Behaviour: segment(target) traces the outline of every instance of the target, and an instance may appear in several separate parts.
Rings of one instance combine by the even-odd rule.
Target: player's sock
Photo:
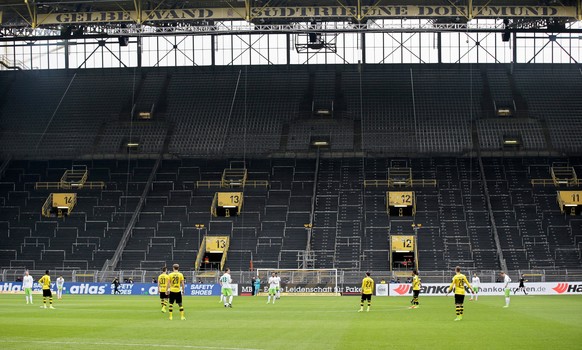
[[[169,315],[169,319],[171,320],[173,316],[173,304],[170,304],[168,308]]]
[[[371,310],[370,309],[371,303],[369,300],[367,307],[367,311]]]
[[[267,304],[270,303],[271,296],[269,295],[268,294],[268,299]]]
[[[464,313],[464,307],[462,304],[460,307],[460,313],[461,319]]]
[[[46,309],[46,297],[43,297],[43,304]]]
[[[49,302],[52,307],[53,302],[53,298],[51,297],[50,296],[49,301]]]
[[[458,304],[456,307],[456,313],[457,317],[460,316],[460,310],[461,308]]]
[[[510,303],[510,298],[508,297],[506,298],[505,299],[506,303],[506,307],[508,307]]]
[[[229,298],[229,304],[231,305],[233,300],[233,296],[231,295]]]
[[[181,306],[180,308],[180,312],[181,320],[185,320],[184,312],[184,308]]]

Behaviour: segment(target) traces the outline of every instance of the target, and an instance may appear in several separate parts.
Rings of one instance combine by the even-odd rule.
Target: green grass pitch
[[[454,322],[455,314],[453,297],[421,297],[419,309],[409,311],[409,297],[373,298],[371,312],[358,313],[359,297],[284,297],[275,304],[266,305],[266,297],[235,297],[232,309],[225,309],[216,297],[186,297],[184,303],[187,321],[180,321],[177,311],[172,322],[160,311],[159,298],[143,296],[79,296],[65,295],[63,300],[55,300],[55,310],[41,309],[42,297],[35,295],[34,305],[26,305],[24,295],[0,295],[0,348],[5,349],[206,349],[465,349],[582,349],[582,296],[512,296],[510,309],[503,309],[504,297],[481,297],[478,302],[465,301],[465,316],[461,322]]]

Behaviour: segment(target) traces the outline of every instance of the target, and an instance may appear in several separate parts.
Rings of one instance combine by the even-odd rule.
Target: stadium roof
[[[473,19],[511,19],[510,27],[533,29],[545,28],[555,32],[565,29],[564,24],[582,19],[582,0],[520,0],[517,5],[515,0],[316,0],[309,1],[295,0],[190,0],[184,1],[168,0],[0,0],[0,37],[39,37],[47,33],[31,33],[29,29],[61,30],[69,25],[75,28],[90,27],[85,32],[102,33],[106,30],[118,30],[113,34],[124,35],[133,35],[144,32],[141,26],[147,26],[152,34],[158,28],[190,26],[187,32],[216,33],[215,23],[242,22],[260,26],[269,25],[287,25],[300,22],[306,23],[345,22],[366,26],[358,30],[369,30],[368,22],[383,19],[409,19],[416,18],[427,19],[434,23],[447,23],[466,24]],[[191,26],[207,26],[204,30],[192,30]],[[275,28],[280,32],[295,30],[295,28]],[[15,30],[29,30],[25,36]],[[253,27],[252,30],[268,30]]]

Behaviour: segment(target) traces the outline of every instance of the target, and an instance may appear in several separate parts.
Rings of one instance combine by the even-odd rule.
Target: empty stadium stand
[[[419,263],[422,270],[446,270],[458,265],[470,270],[579,268],[581,264],[582,220],[559,212],[555,185],[532,186],[531,179],[549,179],[552,165],[568,165],[581,175],[582,105],[578,91],[582,91],[582,74],[574,65],[374,65],[350,66],[330,65],[319,67],[196,67],[167,69],[105,70],[0,72],[0,154],[4,160],[0,173],[0,268],[65,269],[102,269],[114,259],[114,268],[126,270],[154,270],[172,261],[192,270],[203,235],[228,235],[231,239],[226,263],[234,270],[311,267],[383,271],[389,269],[389,236],[410,233],[413,222],[424,225],[418,232]],[[104,181],[105,189],[76,189],[78,202],[72,214],[64,218],[42,217],[41,208],[52,189],[35,187],[36,182],[58,182],[63,173],[75,165],[87,166],[90,181]],[[209,210],[216,189],[197,185],[197,181],[219,181],[225,168],[247,168],[249,178],[268,181],[269,187],[245,188],[242,214],[227,218],[213,217]],[[416,186],[417,211],[415,217],[389,217],[386,212],[386,187],[363,186],[365,180],[386,180],[389,167],[410,168],[415,179],[436,179],[437,186]],[[520,137],[522,153],[502,153],[504,136]],[[520,112],[512,117],[495,117],[495,106],[512,104]],[[330,147],[317,151],[310,144],[314,137],[327,137]],[[135,119],[140,111],[154,111],[151,119]],[[316,109],[330,109],[330,115],[315,115]],[[128,151],[128,142],[140,145]]]
[[[235,156],[261,156],[276,152],[303,152],[309,150],[311,137],[329,137],[331,151],[363,151],[382,154],[466,154],[469,150],[502,151],[504,135],[522,139],[521,149],[539,153],[545,151],[580,152],[582,106],[576,92],[582,88],[582,74],[576,65],[427,65],[341,65],[269,67],[271,66],[170,68],[116,69],[65,71],[0,72],[1,139],[2,150],[18,158],[70,158],[82,156],[125,153],[127,142],[134,141],[141,145],[133,152],[141,154],[158,154],[162,151],[177,155],[201,157],[226,153]],[[494,117],[495,106],[508,104],[518,109],[513,117],[504,118]],[[139,111],[154,111],[151,119],[136,121]],[[312,115],[319,107],[333,112],[326,117]]]
[[[504,259],[510,269],[552,269],[580,267],[580,243],[582,220],[560,213],[554,187],[532,187],[530,179],[549,177],[549,168],[558,161],[574,164],[579,171],[580,158],[482,158],[484,178],[477,158],[366,158],[321,159],[259,159],[245,161],[251,178],[269,180],[270,188],[246,188],[242,215],[228,218],[215,218],[210,215],[210,206],[215,189],[196,188],[196,181],[219,179],[224,168],[240,166],[241,161],[198,159],[164,160],[157,171],[135,225],[116,268],[154,270],[172,260],[192,269],[200,242],[205,234],[231,236],[227,264],[237,270],[261,267],[297,268],[303,266],[309,233],[305,226],[314,212],[311,246],[317,268],[388,270],[388,240],[390,235],[411,233],[412,222],[424,224],[418,233],[419,262],[422,270],[445,270],[460,265],[467,269],[499,270],[500,261],[495,241],[495,227]],[[71,215],[62,219],[41,217],[40,208],[50,190],[34,189],[36,181],[58,181],[63,172],[80,161],[30,161],[12,160],[0,181],[0,220],[2,267],[10,268],[61,269],[100,269],[113,255],[136,207],[154,162],[150,160],[97,160],[81,162],[89,168],[90,179],[104,181],[107,187],[102,190],[78,189],[78,204]],[[411,167],[415,178],[435,178],[438,187],[416,187],[417,213],[415,217],[389,217],[386,212],[385,198],[386,188],[362,186],[364,179],[385,179],[388,168],[403,165]],[[205,224],[204,230],[198,230],[195,224]]]

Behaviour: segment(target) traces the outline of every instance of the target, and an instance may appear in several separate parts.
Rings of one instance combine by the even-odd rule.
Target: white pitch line
[[[125,343],[103,342],[84,342],[62,341],[41,341],[19,340],[2,340],[2,342],[9,343],[20,343],[24,342],[28,343],[60,345],[76,345],[80,346],[85,345],[110,346],[108,345],[137,347],[152,348],[178,348],[199,349],[222,350],[262,350],[264,349],[242,348],[212,347],[210,346],[185,345],[181,344],[155,344]]]

